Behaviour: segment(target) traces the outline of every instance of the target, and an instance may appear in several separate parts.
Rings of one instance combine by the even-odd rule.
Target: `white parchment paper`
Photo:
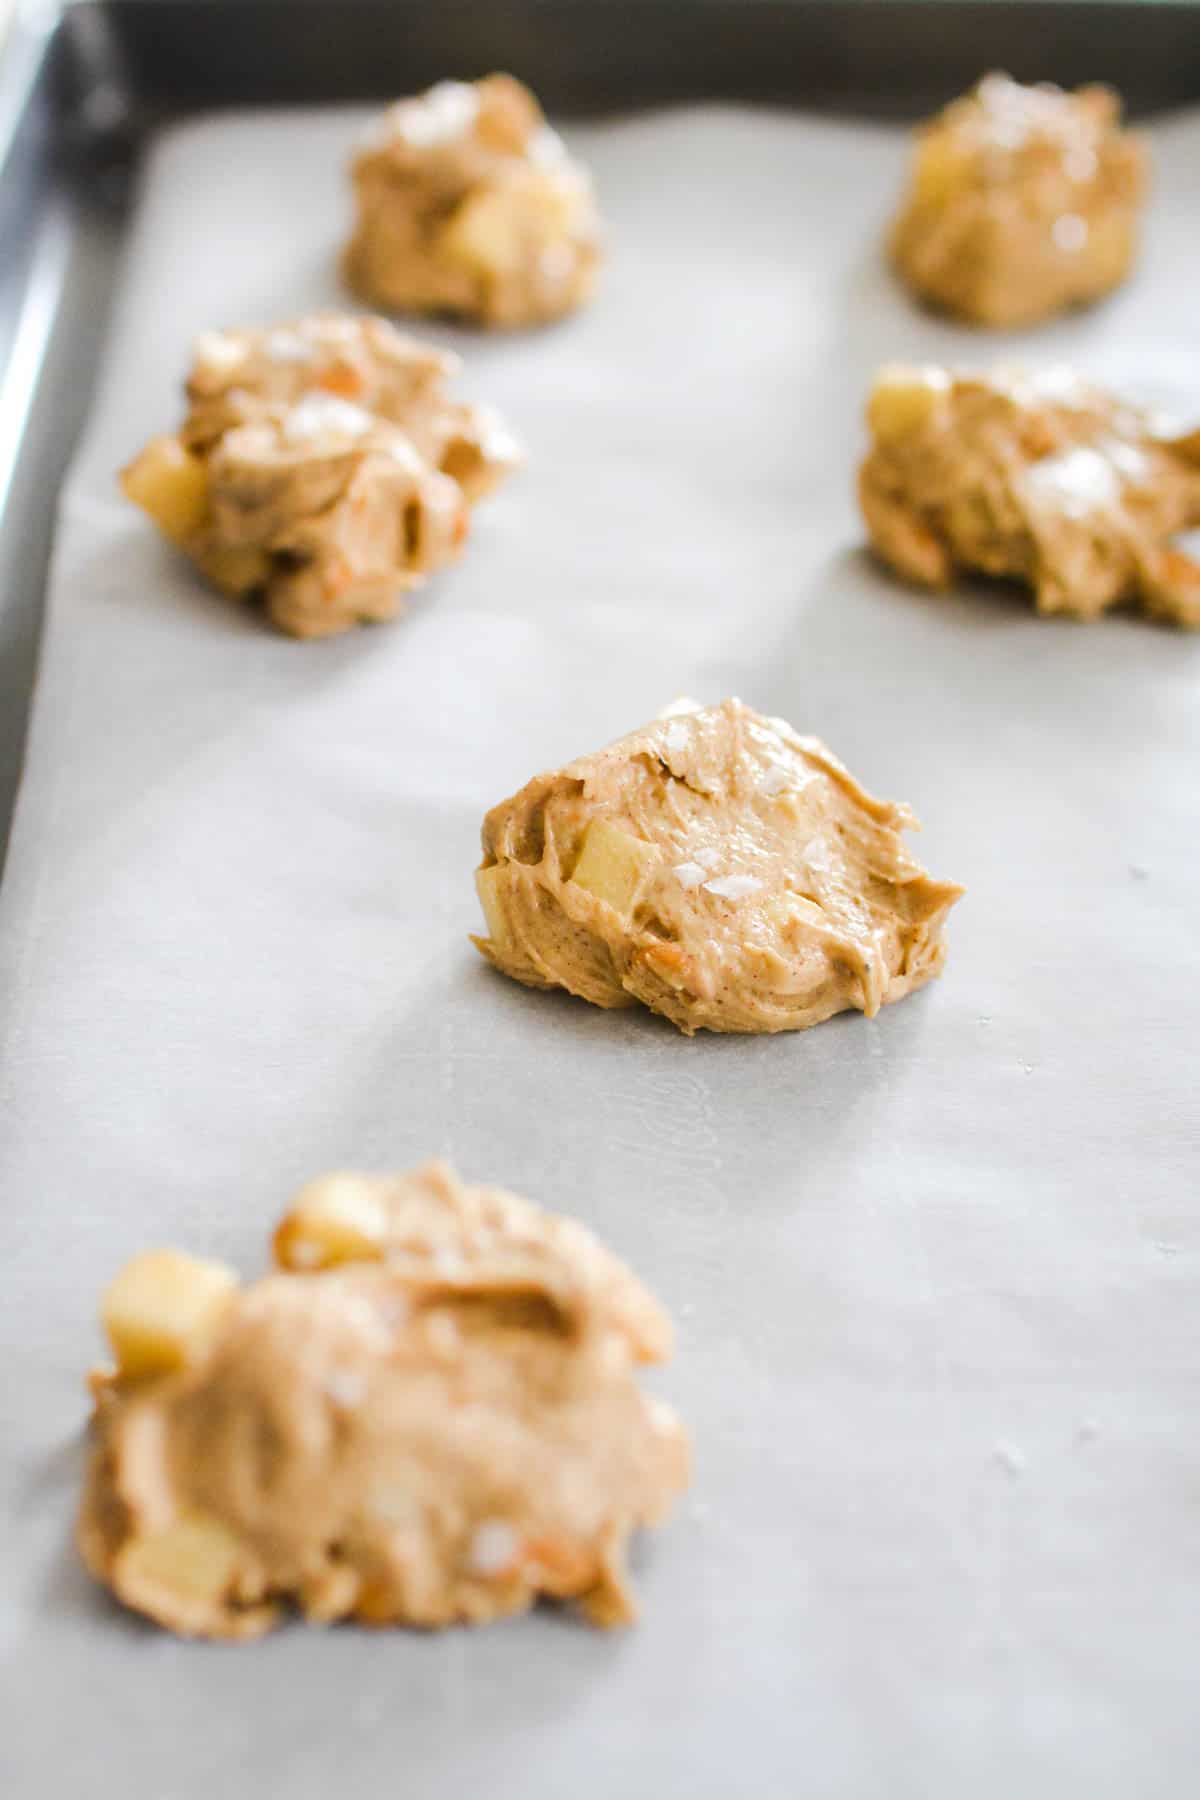
[[[883,358],[1062,357],[1200,413],[1199,119],[1156,128],[1159,184],[1141,273],[1109,306],[1016,341],[981,340],[915,313],[881,266],[877,244],[902,168],[898,135],[790,116],[704,109],[576,131],[611,222],[612,262],[595,309],[554,331],[497,340],[441,331],[468,358],[461,391],[499,405],[528,444],[529,468],[480,518],[470,554],[397,625],[314,646],[285,641],[205,590],[113,490],[115,468],[179,415],[177,388],[194,331],[338,304],[334,256],[348,219],[342,167],[359,120],[343,112],[223,117],[170,133],[152,158],[96,412],[64,498],[35,727],[1,915],[5,984],[0,1250],[4,1505],[0,1530],[0,1768],[4,1795],[193,1800],[383,1794],[535,1800],[754,1796],[1181,1800],[1196,1780],[1200,1519],[1196,1040],[1199,899],[1200,643],[1125,617],[1087,628],[1038,621],[1019,599],[982,590],[929,599],[897,587],[864,559],[851,492],[863,388]],[[548,1611],[492,1630],[429,1636],[290,1629],[252,1650],[182,1645],[120,1613],[81,1574],[69,1543],[99,1287],[133,1250],[168,1242],[261,1269],[267,1230],[294,1184],[332,1165],[403,1166],[432,1152],[590,1222],[658,1290],[681,1324],[678,1358],[659,1380],[695,1429],[695,1492],[638,1559],[644,1623],[610,1638]],[[684,1040],[662,1022],[526,992],[487,971],[468,944],[480,816],[536,771],[611,740],[679,693],[734,694],[825,737],[867,783],[918,808],[930,867],[967,883],[944,980],[871,1022],[849,1016],[793,1038]]]

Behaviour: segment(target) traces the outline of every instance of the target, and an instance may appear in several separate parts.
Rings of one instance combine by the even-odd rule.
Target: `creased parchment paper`
[[[1196,118],[1157,128],[1158,190],[1142,272],[1108,307],[1016,341],[979,339],[915,313],[879,264],[878,237],[901,175],[898,135],[778,115],[702,110],[577,130],[611,225],[612,261],[596,308],[559,329],[514,339],[438,333],[469,359],[460,391],[500,406],[528,444],[529,467],[481,517],[469,556],[397,625],[314,646],[287,642],[208,592],[113,490],[115,468],[178,414],[177,385],[194,331],[338,303],[334,258],[349,212],[341,171],[359,115],[230,116],[173,131],[152,156],[98,405],[64,497],[36,719],[2,912],[3,1016],[0,1769],[5,1795],[171,1800],[382,1793],[530,1800],[878,1796],[891,1800],[1182,1800],[1200,1758],[1200,1366],[1197,1031],[1200,972],[1200,642],[1126,618],[1086,628],[1038,621],[1018,598],[975,589],[939,599],[902,591],[865,560],[850,491],[864,385],[882,358],[1061,356],[1200,414]],[[258,1269],[265,1232],[295,1183],[331,1165],[404,1166],[431,1152],[590,1222],[666,1301],[681,1325],[678,1360],[660,1379],[697,1437],[695,1492],[641,1558],[642,1626],[610,1638],[553,1614],[442,1637],[293,1629],[248,1652],[181,1645],[121,1614],[87,1583],[69,1547],[97,1290],[131,1251],[168,1242]],[[944,980],[869,1023],[852,1015],[790,1039],[684,1041],[662,1022],[523,991],[487,971],[468,944],[481,813],[536,771],[607,742],[679,693],[741,697],[827,739],[865,782],[918,808],[929,867],[966,884]]]

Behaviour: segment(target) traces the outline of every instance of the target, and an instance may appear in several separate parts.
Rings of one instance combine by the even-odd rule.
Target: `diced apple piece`
[[[929,420],[950,385],[950,379],[946,371],[935,367],[918,367],[894,364],[884,366],[877,375],[868,402],[867,416],[870,429],[879,443],[893,442],[922,428]]]
[[[659,862],[656,848],[603,818],[592,820],[585,834],[580,855],[571,878],[575,884],[587,890],[622,914],[628,913],[634,907],[651,870]]]
[[[220,1521],[195,1513],[181,1517],[163,1530],[133,1537],[119,1552],[114,1573],[120,1590],[152,1594],[156,1591],[194,1603],[217,1602],[231,1591],[242,1559],[242,1548],[237,1538]]]
[[[111,1282],[102,1299],[102,1321],[117,1360],[120,1377],[137,1379],[182,1368],[201,1348],[232,1299],[238,1284],[236,1273],[223,1265],[167,1250],[145,1252],[129,1262]]]
[[[161,437],[151,441],[132,464],[123,471],[120,481],[126,496],[145,511],[165,535],[177,544],[185,543],[204,523],[208,507],[208,482],[204,463],[173,437]]]
[[[577,181],[558,175],[543,175],[533,182],[481,190],[466,199],[448,221],[439,238],[439,250],[449,258],[488,276],[519,276],[527,260],[531,245],[547,247],[568,239],[578,227],[587,194]]]
[[[315,1181],[303,1188],[274,1234],[273,1247],[277,1263],[283,1268],[300,1271],[323,1269],[351,1262],[380,1260],[384,1253],[388,1219],[376,1182],[372,1178],[338,1172]]]
[[[503,950],[511,947],[511,937],[505,908],[500,893],[503,872],[500,865],[477,870],[475,878],[477,891],[486,924],[489,939],[497,948]]]
[[[463,263],[484,273],[515,274],[520,270],[523,253],[518,221],[514,216],[513,198],[502,189],[483,190],[468,198],[456,211],[441,234],[438,248],[451,260]]]

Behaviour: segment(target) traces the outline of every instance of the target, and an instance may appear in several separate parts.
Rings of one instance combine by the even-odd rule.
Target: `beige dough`
[[[487,326],[515,327],[554,319],[580,306],[591,295],[600,261],[600,228],[588,175],[568,157],[560,138],[549,128],[533,95],[510,76],[496,74],[476,83],[442,82],[423,94],[394,104],[369,134],[353,165],[357,212],[355,231],[343,258],[347,283],[370,304],[397,310],[456,314]]]
[[[1105,295],[1126,277],[1137,251],[1139,214],[1147,181],[1147,154],[1140,138],[1120,127],[1120,100],[1108,89],[1095,86],[1068,93],[1047,85],[1023,86],[995,73],[924,126],[918,135],[910,187],[891,233],[891,255],[902,277],[920,297],[981,326],[1013,327],[1029,324]]]
[[[960,569],[1015,579],[1032,587],[1038,611],[1092,619],[1114,605],[1133,600],[1154,615],[1190,628],[1200,627],[1200,565],[1170,543],[1174,536],[1200,523],[1200,432],[1181,435],[1067,371],[955,373],[943,369],[892,367],[880,372],[867,407],[873,443],[860,471],[859,497],[874,549],[901,575],[926,587],[945,588]]]
[[[241,1290],[229,1270],[162,1251],[135,1259],[110,1286],[103,1309],[118,1369],[96,1377],[95,1439],[77,1532],[86,1566],[127,1605],[181,1634],[248,1639],[269,1630],[289,1602],[317,1622],[349,1617],[375,1625],[481,1622],[528,1608],[540,1595],[573,1600],[598,1624],[620,1624],[635,1616],[624,1558],[634,1528],[660,1522],[688,1480],[688,1440],[672,1411],[636,1386],[636,1364],[666,1360],[673,1341],[669,1322],[645,1287],[582,1227],[498,1190],[466,1186],[436,1161],[400,1177],[330,1176],[302,1191],[274,1237],[279,1272]]]
[[[379,319],[317,316],[270,329],[203,333],[187,383],[188,415],[176,436],[154,439],[121,477],[125,492],[232,598],[260,596],[272,622],[300,637],[329,636],[361,622],[388,619],[401,611],[404,594],[458,554],[468,532],[471,507],[520,461],[515,442],[494,413],[449,399],[444,389],[458,362],[411,339]]]
[[[602,1007],[622,1007],[639,1000],[685,1031],[766,1032],[803,1029],[851,1007],[872,1015],[937,975],[944,961],[943,922],[962,889],[931,878],[901,840],[901,831],[916,823],[908,808],[872,799],[820,742],[733,701],[663,717],[604,750],[539,777],[486,815],[477,884],[489,932],[475,944],[497,968],[532,987],[561,987]]]

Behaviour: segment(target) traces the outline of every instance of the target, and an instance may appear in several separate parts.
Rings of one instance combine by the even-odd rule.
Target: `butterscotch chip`
[[[186,1292],[178,1331],[188,1354],[141,1367],[141,1380],[102,1384],[77,1538],[88,1568],[126,1604],[180,1633],[237,1639],[262,1634],[289,1604],[317,1622],[352,1617],[372,1625],[480,1622],[527,1608],[541,1595],[576,1601],[598,1623],[621,1624],[635,1613],[624,1558],[633,1531],[662,1521],[688,1477],[688,1441],[672,1410],[639,1391],[636,1365],[670,1356],[671,1324],[642,1284],[583,1228],[500,1190],[464,1185],[445,1164],[430,1163],[402,1176],[333,1175],[302,1190],[274,1240],[283,1271],[232,1293],[201,1342],[185,1324],[193,1309]],[[160,1291],[152,1309],[158,1334],[174,1331]]]
[[[1111,90],[1093,85],[1069,94],[1049,85],[1023,86],[995,73],[924,126],[917,135],[909,190],[891,231],[890,249],[897,270],[917,295],[934,304],[982,326],[1011,327],[1028,324],[1105,295],[1125,279],[1137,252],[1141,208],[1147,183],[1147,153],[1139,136],[1121,128],[1119,99]]]
[[[409,312],[453,313],[488,326],[523,326],[556,318],[580,306],[591,294],[600,260],[600,228],[588,175],[567,156],[561,139],[549,128],[533,95],[510,76],[494,75],[476,83],[442,82],[423,94],[395,103],[371,130],[352,167],[358,219],[343,262],[348,284],[372,305]]]
[[[493,965],[530,987],[560,987],[606,1008],[643,1002],[685,1031],[770,1032],[805,1028],[851,1007],[872,1014],[938,974],[944,960],[943,923],[961,888],[932,879],[902,842],[902,829],[915,823],[908,808],[872,799],[821,742],[731,700],[719,706],[665,716],[604,750],[539,777],[486,815],[477,884],[488,934],[473,941]]]
[[[233,598],[261,597],[270,620],[297,637],[328,636],[362,622],[388,619],[402,609],[404,594],[459,554],[468,532],[471,506],[507,475],[520,459],[515,442],[494,413],[449,399],[445,385],[458,363],[375,319],[317,316],[270,329],[202,333],[187,382],[188,414],[177,435],[154,440],[121,476],[125,492],[191,557],[216,587]]]
[[[1200,627],[1200,565],[1171,541],[1200,522],[1200,431],[1181,435],[1067,370],[967,372],[895,366],[880,372],[866,407],[873,443],[859,473],[859,498],[874,550],[895,570],[918,585],[945,588],[961,570],[1013,579],[1032,588],[1038,611],[1093,619],[1112,606],[1134,601],[1151,614],[1183,626]]]

